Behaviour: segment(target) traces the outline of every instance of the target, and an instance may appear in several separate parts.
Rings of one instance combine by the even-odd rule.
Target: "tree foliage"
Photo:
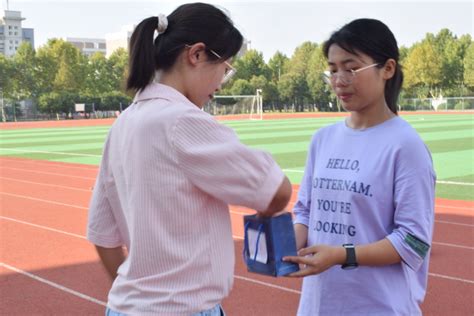
[[[118,49],[108,58],[100,54],[96,54],[89,57],[83,56],[76,47],[60,39],[52,39],[36,51],[28,43],[23,43],[14,57],[6,57],[0,54],[0,90],[6,103],[13,104],[21,100],[29,99],[38,105],[39,110],[46,113],[73,112],[75,103],[86,103],[87,110],[117,110],[125,108],[132,99],[124,89],[128,68],[128,52],[124,49]],[[338,109],[328,105],[336,100],[329,87],[322,79],[322,74],[327,68],[327,62],[322,52],[321,45],[311,42],[305,42],[296,48],[291,57],[277,51],[266,63],[262,53],[256,50],[250,50],[232,63],[238,71],[233,80],[224,87],[220,94],[247,95],[254,95],[257,89],[262,89],[265,109],[275,110],[290,109],[301,111],[309,109],[328,110]],[[449,29],[443,29],[436,34],[427,33],[425,38],[409,47],[400,46],[400,62],[403,67],[405,77],[403,97],[474,96],[474,46],[471,35],[455,36]]]

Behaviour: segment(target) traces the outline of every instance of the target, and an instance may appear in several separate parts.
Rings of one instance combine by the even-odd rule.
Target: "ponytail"
[[[403,82],[403,73],[400,65],[397,63],[394,75],[391,79],[386,82],[384,94],[385,96],[385,100],[389,108],[396,116],[398,111],[397,107],[398,99]]]
[[[225,60],[236,55],[242,46],[243,38],[241,34],[234,26],[230,18],[221,10],[212,5],[203,3],[182,4],[168,16],[160,15],[143,20],[136,28],[133,33],[130,42],[129,67],[129,76],[127,80],[127,89],[136,92],[144,89],[153,79],[157,70],[167,71],[173,67],[176,61],[186,46],[201,42],[205,44],[207,49],[215,51]],[[160,34],[154,39],[156,30]],[[210,58],[214,58],[211,53]]]
[[[154,34],[158,24],[158,17],[151,17],[144,20],[137,26],[132,35],[130,42],[129,71],[129,75],[127,81],[127,90],[131,90],[138,91],[143,89],[154,79],[156,65],[155,60],[155,47],[153,41]]]

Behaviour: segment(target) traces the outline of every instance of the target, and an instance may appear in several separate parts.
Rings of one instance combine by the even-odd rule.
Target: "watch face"
[[[351,270],[356,268],[359,266],[356,264],[344,264],[346,265],[342,265],[341,268],[345,270]]]

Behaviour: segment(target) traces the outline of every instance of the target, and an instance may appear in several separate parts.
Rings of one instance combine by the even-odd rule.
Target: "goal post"
[[[234,116],[239,119],[259,120],[263,120],[263,105],[261,91],[259,88],[254,95],[217,95],[209,102],[204,107],[204,111],[216,116]]]

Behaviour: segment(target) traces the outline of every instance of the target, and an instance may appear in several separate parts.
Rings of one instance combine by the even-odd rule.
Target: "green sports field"
[[[437,197],[464,200],[474,200],[474,114],[448,114],[446,115],[409,115],[404,117],[419,133],[430,149],[432,153],[438,178],[437,191]],[[98,165],[104,140],[109,127],[104,125],[94,127],[82,127],[37,129],[5,130],[0,131],[0,155]],[[275,158],[288,175],[294,184],[298,184],[302,176],[306,156],[306,152],[311,136],[317,129],[343,119],[339,118],[299,118],[256,121],[227,121],[223,123],[233,128],[244,143],[250,146],[267,150],[272,153]]]

